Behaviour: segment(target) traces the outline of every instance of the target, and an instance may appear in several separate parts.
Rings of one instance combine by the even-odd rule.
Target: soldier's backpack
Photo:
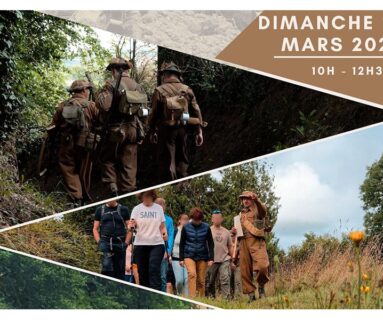
[[[188,107],[189,105],[189,101],[187,97],[188,86],[183,84],[179,89],[176,89],[175,86],[170,83],[166,83],[156,88],[164,98],[164,118],[168,125],[176,125],[185,120],[187,120],[183,118],[189,118],[189,113]]]
[[[89,101],[85,99],[84,100],[80,102],[79,100],[75,99],[70,99],[66,101],[65,100],[63,108],[62,115],[62,116],[67,124],[71,127],[77,129],[82,129],[86,127],[86,122],[84,113],[84,109],[88,107],[89,105]]]
[[[124,88],[123,82],[121,85],[123,88],[122,95],[119,104],[119,112],[123,114],[131,115],[146,116],[148,115],[148,106],[147,108],[148,101],[147,96],[145,93],[138,91],[134,91],[127,89],[129,88]]]

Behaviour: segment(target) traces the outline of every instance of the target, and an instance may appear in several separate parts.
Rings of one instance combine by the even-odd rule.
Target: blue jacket
[[[166,250],[170,256],[173,248],[174,240],[174,227],[173,220],[169,215],[165,214],[165,224],[168,236],[168,238]]]
[[[202,222],[201,224],[197,225],[192,223],[188,223],[183,227],[181,232],[180,247],[180,260],[182,261],[186,258],[192,259],[196,261],[203,260],[207,261],[210,260],[214,261],[214,242],[212,236],[211,229],[207,223]]]

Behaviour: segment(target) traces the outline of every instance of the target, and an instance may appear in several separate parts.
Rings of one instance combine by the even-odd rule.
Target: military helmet
[[[173,62],[167,63],[164,62],[161,66],[160,70],[160,74],[164,73],[165,72],[169,72],[174,73],[180,76],[182,73],[181,69]]]
[[[68,88],[68,92],[72,93],[78,91],[82,91],[84,89],[90,88],[92,87],[90,83],[88,81],[82,80],[77,80],[73,81],[69,89]]]
[[[254,192],[250,191],[244,191],[239,197],[240,199],[244,198],[248,198],[254,200],[258,197],[257,196]]]
[[[114,68],[121,68],[125,70],[131,69],[132,67],[132,63],[126,59],[124,58],[119,57],[115,57],[111,59],[107,67],[105,68],[109,71],[110,71]]]

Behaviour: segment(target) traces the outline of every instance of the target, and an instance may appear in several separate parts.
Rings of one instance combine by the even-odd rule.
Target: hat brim
[[[180,76],[182,75],[182,72],[177,70],[174,70],[166,69],[164,70],[160,70],[159,73],[160,75],[166,72],[168,73],[172,73],[176,74]]]
[[[131,66],[130,65],[126,63],[127,64],[109,64],[106,68],[106,70],[111,71],[113,69],[124,68],[122,69],[127,70],[131,69]]]
[[[90,84],[89,86],[74,88],[72,89],[70,88],[66,90],[70,93],[77,91],[80,91],[86,89],[91,89],[92,87]]]

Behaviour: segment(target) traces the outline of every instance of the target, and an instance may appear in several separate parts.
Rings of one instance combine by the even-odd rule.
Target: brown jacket
[[[263,203],[257,200],[254,206],[248,208],[244,208],[241,212],[240,217],[241,215],[241,222],[243,231],[246,238],[252,235],[263,237],[265,232],[271,232],[271,227],[267,215],[267,208]],[[259,229],[262,232],[258,232]]]
[[[100,120],[103,121],[106,113],[109,111],[112,105],[113,95],[113,88],[115,84],[115,80],[108,80],[103,87],[98,93],[96,99],[96,104],[97,108],[101,111],[101,115]],[[125,89],[131,91],[138,91],[142,92],[143,91],[140,85],[133,79],[126,75],[121,78],[120,90]],[[128,119],[118,112],[113,112],[115,113],[110,115],[110,123],[119,123],[123,122]]]
[[[157,87],[153,95],[151,105],[151,112],[148,121],[150,130],[155,131],[160,124],[164,121],[164,110],[163,112],[164,104],[164,98],[158,90]],[[198,104],[195,96],[193,91],[189,86],[187,93],[187,97],[189,101],[189,112],[191,117],[198,118],[202,123],[202,115]],[[177,77],[174,77],[165,83],[172,83],[175,89],[174,92],[175,96],[182,85],[183,85]]]

